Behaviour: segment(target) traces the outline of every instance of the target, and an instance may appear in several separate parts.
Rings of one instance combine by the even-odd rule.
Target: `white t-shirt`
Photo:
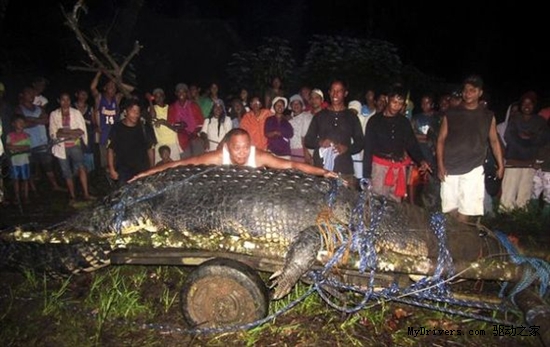
[[[205,120],[201,132],[204,132],[207,136],[209,144],[209,148],[208,151],[215,151],[220,143],[228,132],[233,128],[232,121],[229,117],[225,117],[224,122],[218,130],[219,118],[213,117]]]
[[[302,149],[302,137],[306,137],[305,136],[312,120],[313,116],[310,112],[302,112],[302,113],[293,118],[289,121],[294,129],[294,134],[290,141],[290,149]]]
[[[42,107],[42,108],[46,106],[48,103],[49,102],[47,98],[42,95],[36,95],[33,102],[34,105]]]

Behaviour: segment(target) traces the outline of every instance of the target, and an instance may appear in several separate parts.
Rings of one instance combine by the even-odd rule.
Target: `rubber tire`
[[[196,328],[226,327],[247,324],[266,317],[269,309],[269,295],[267,287],[256,271],[244,264],[234,260],[223,258],[216,258],[203,263],[190,273],[183,284],[180,294],[180,305],[184,318],[191,327]]]

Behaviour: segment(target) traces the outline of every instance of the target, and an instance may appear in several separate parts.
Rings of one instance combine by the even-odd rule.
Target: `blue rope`
[[[375,269],[378,262],[375,247],[375,233],[379,226],[385,211],[387,203],[386,199],[383,199],[382,204],[378,209],[376,206],[374,196],[372,193],[372,185],[370,179],[362,179],[360,184],[363,189],[359,196],[358,201],[354,209],[350,220],[349,227],[352,232],[352,241],[351,250],[356,251],[359,255],[360,262],[359,266],[359,270],[362,274],[368,269]],[[369,201],[370,217],[368,229],[365,225],[363,215],[366,210],[366,202]]]
[[[353,210],[348,226],[351,233],[351,243],[347,238],[346,225],[331,226],[336,232],[342,243],[336,250],[331,258],[320,271],[310,271],[307,275],[314,281],[306,293],[269,317],[247,324],[233,327],[181,330],[187,333],[217,333],[251,328],[265,323],[295,306],[316,291],[323,301],[336,310],[347,313],[354,313],[367,307],[367,303],[372,300],[382,301],[386,300],[398,302],[441,312],[499,324],[512,325],[513,323],[484,315],[464,311],[459,309],[441,306],[448,305],[495,311],[508,310],[504,305],[487,304],[481,301],[453,299],[446,279],[450,278],[455,272],[451,255],[448,249],[444,215],[440,213],[433,213],[430,220],[430,228],[438,239],[438,257],[434,275],[429,279],[425,278],[406,288],[401,288],[394,283],[378,293],[374,293],[374,283],[377,260],[375,245],[375,234],[386,211],[387,201],[384,197],[378,205],[372,193],[372,186],[370,180],[361,180],[363,189]],[[550,275],[550,265],[542,260],[521,256],[508,240],[504,234],[497,232],[497,236],[508,252],[514,263],[519,264],[529,263],[535,271],[528,270],[511,293],[512,299],[515,294],[531,285],[536,279],[540,279],[540,295],[543,296],[546,292]],[[369,282],[366,290],[356,286],[347,284],[327,275],[339,263],[348,249],[348,245],[350,250],[357,252],[359,256],[359,270],[362,274],[369,270]],[[330,289],[360,294],[360,301],[352,306],[344,306],[336,303],[330,294]],[[327,203],[330,207],[334,206],[339,184],[333,180],[331,191],[327,195]],[[363,215],[365,210],[369,201],[370,217],[368,228],[365,224]],[[328,230],[329,226],[324,226]]]
[[[515,285],[508,295],[515,305],[515,295],[528,287],[538,279],[539,280],[539,294],[542,298],[546,294],[550,280],[550,264],[541,259],[531,257],[527,257],[520,254],[517,249],[509,240],[506,234],[499,231],[495,231],[496,236],[500,242],[505,248],[508,253],[510,258],[514,264],[521,265],[527,264],[531,266],[531,268],[527,268],[524,272],[522,279]],[[509,282],[504,282],[500,292],[500,296],[503,297]]]

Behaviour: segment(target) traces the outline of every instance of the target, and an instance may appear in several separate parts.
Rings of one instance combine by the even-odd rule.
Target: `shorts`
[[[12,165],[10,168],[10,178],[14,180],[29,180],[30,176],[30,165],[28,164],[24,164],[22,165]]]
[[[53,172],[53,155],[49,152],[31,152],[30,160],[31,166],[32,164],[35,169],[36,165],[40,165],[40,166],[44,172]]]
[[[81,146],[74,146],[72,147],[65,148],[66,155],[66,159],[58,158],[63,178],[65,179],[69,179],[82,167],[84,167],[84,158]]]
[[[446,213],[457,209],[460,214],[468,216],[478,216],[484,214],[484,203],[485,186],[484,171],[483,166],[478,166],[467,173],[460,175],[449,175],[445,176],[445,180],[441,182],[441,188],[440,192],[442,203],[442,212]]]
[[[539,169],[535,173],[533,180],[533,184],[531,196],[531,199],[539,199],[542,193],[543,201],[550,204],[550,172],[546,172]]]
[[[86,168],[87,171],[90,172],[94,170],[95,168],[94,154],[92,153],[83,152],[84,158],[84,164]]]

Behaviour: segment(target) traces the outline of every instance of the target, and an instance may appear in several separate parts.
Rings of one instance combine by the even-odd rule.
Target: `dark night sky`
[[[239,39],[237,44],[222,46],[223,52],[201,56],[186,55],[187,62],[178,62],[177,79],[185,81],[203,68],[209,78],[223,74],[226,61],[232,50],[251,48],[267,36],[277,36],[289,39],[296,51],[301,54],[307,47],[307,41],[314,34],[342,35],[383,39],[395,44],[404,63],[411,64],[428,74],[438,76],[449,82],[459,82],[467,74],[478,73],[485,79],[488,88],[503,99],[517,96],[529,88],[548,95],[547,79],[550,75],[550,66],[545,47],[550,31],[544,17],[546,12],[528,2],[501,2],[497,5],[469,2],[439,2],[435,4],[397,1],[360,1],[354,0],[325,2],[306,0],[259,1],[245,0],[236,1],[182,0],[161,1],[145,0],[132,37],[125,41],[131,43],[135,37],[145,45],[140,58],[157,56],[139,65],[138,76],[155,74],[150,69],[163,64],[181,50],[191,50],[187,46],[174,44],[174,38],[181,41],[183,33],[173,31],[174,23],[222,22],[232,29]],[[40,1],[31,7],[24,1],[9,0],[7,14],[0,31],[0,59],[10,58],[9,71],[1,71],[5,75],[42,73],[49,77],[63,74],[65,65],[78,63],[79,48],[73,34],[64,25],[59,9],[59,1]],[[90,0],[91,11],[85,18],[89,22],[97,21],[107,25],[131,0]],[[216,37],[219,26],[213,26],[214,32],[208,32],[208,25],[202,25],[202,34]],[[69,8],[73,1],[61,0]],[[82,78],[92,78],[89,74]],[[165,72],[173,77],[174,73]]]

